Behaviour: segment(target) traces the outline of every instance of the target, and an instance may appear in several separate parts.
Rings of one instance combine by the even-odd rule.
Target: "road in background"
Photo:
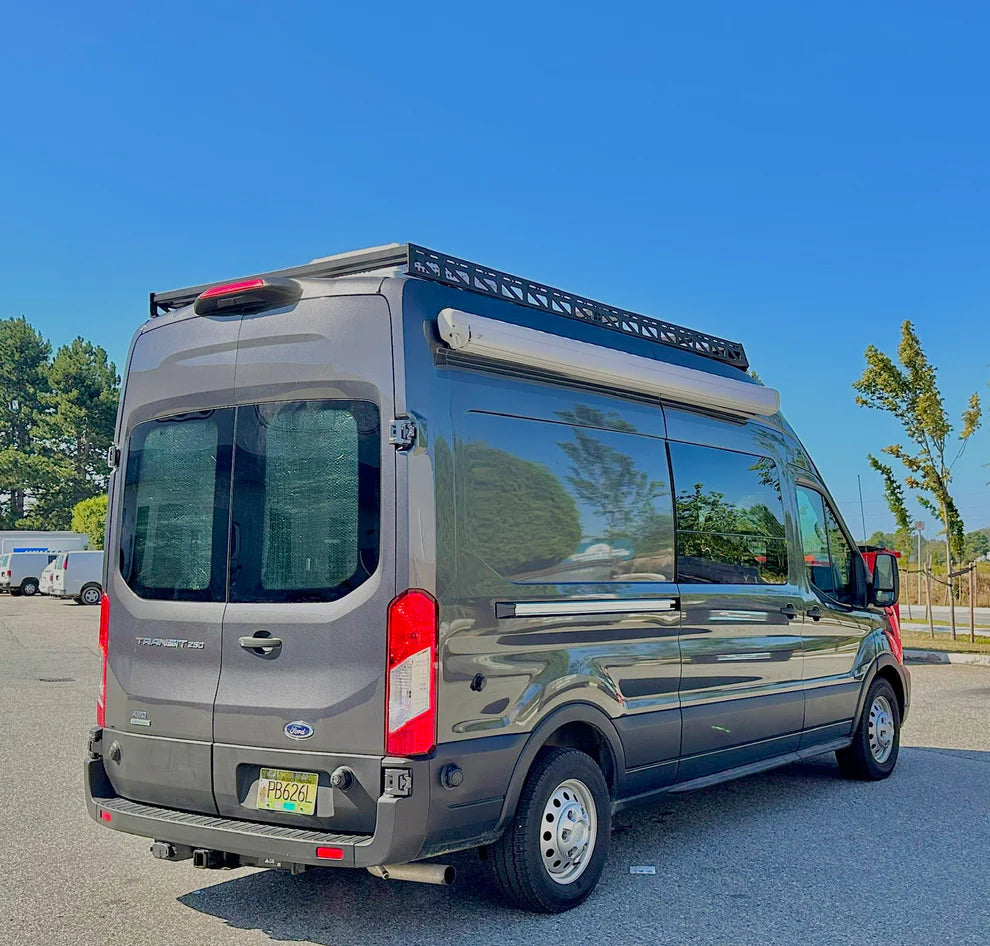
[[[924,605],[913,604],[909,606],[903,603],[900,606],[901,618],[905,621],[924,622],[927,628],[927,613]],[[933,619],[938,629],[938,625],[945,625],[947,630],[950,619],[950,610],[949,606],[933,605],[932,610]],[[981,626],[990,627],[990,608],[980,607],[974,609],[974,617],[978,630]],[[958,628],[969,626],[969,609],[968,604],[956,605],[956,623]]]
[[[915,699],[896,773],[884,783],[853,783],[841,779],[831,756],[695,793],[671,796],[618,817],[608,866],[599,889],[583,907],[556,917],[536,917],[503,907],[473,853],[450,857],[461,873],[453,889],[384,882],[360,871],[315,871],[296,877],[254,869],[212,872],[152,860],[146,840],[97,827],[84,812],[81,773],[86,734],[93,720],[98,671],[98,610],[52,600],[0,597],[0,687],[4,695],[0,755],[5,788],[0,840],[3,856],[0,943],[21,946],[187,946],[292,942],[324,944],[539,944],[771,944],[986,944],[990,917],[990,667],[912,666]],[[630,866],[656,866],[656,875],[629,875]]]

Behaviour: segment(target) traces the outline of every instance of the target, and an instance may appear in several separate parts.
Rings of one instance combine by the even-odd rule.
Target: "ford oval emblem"
[[[302,740],[307,739],[313,736],[315,731],[311,725],[303,721],[294,721],[285,725],[284,732],[287,737],[294,740]]]

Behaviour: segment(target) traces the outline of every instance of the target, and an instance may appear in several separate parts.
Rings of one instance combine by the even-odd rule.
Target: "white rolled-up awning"
[[[575,379],[695,405],[753,416],[771,416],[779,410],[779,392],[768,387],[552,334],[450,308],[443,308],[437,318],[440,335],[451,349],[484,358],[551,371]]]

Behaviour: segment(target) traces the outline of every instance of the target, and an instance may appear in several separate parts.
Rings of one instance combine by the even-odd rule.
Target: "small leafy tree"
[[[978,393],[973,394],[961,416],[962,427],[958,437],[952,437],[953,432],[936,379],[936,368],[928,361],[911,321],[904,321],[897,356],[899,364],[871,344],[865,351],[866,367],[860,379],[853,384],[857,392],[856,403],[889,413],[901,423],[909,444],[894,444],[883,448],[882,452],[900,461],[907,471],[903,482],[915,495],[918,502],[936,516],[943,524],[949,558],[961,559],[964,548],[964,524],[950,492],[952,469],[981,422],[981,405]],[[883,478],[886,497],[900,531],[911,531],[903,488],[889,465],[870,454],[869,463]]]
[[[72,511],[71,530],[75,532],[86,533],[89,537],[90,547],[94,549],[103,549],[108,499],[106,493],[77,502]]]

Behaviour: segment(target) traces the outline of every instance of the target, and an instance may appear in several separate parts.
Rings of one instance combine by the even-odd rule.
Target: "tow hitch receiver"
[[[200,869],[231,869],[241,866],[239,855],[208,849],[193,849],[192,854],[193,866]]]

